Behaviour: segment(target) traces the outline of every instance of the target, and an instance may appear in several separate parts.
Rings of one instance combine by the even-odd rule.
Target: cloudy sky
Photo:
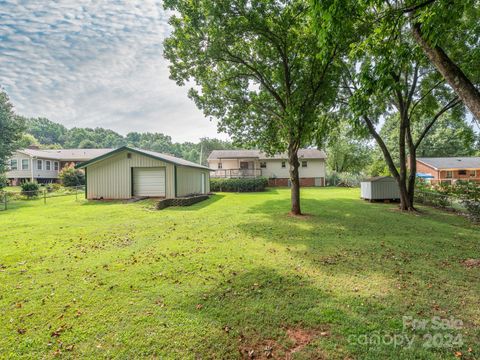
[[[215,123],[205,118],[187,96],[187,89],[179,87],[169,78],[168,63],[162,56],[162,41],[169,34],[168,17],[159,1],[141,0],[110,1],[96,0],[64,0],[58,1],[28,0],[8,1],[0,0],[0,84],[7,91],[18,113],[28,116],[42,116],[70,127],[106,127],[124,134],[130,131],[154,131],[168,134],[176,141],[194,141],[203,136],[226,138],[226,135],[217,135]]]

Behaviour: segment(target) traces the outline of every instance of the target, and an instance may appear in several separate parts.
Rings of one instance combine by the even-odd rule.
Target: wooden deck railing
[[[251,178],[258,177],[262,176],[262,170],[260,169],[217,169],[211,172],[211,177],[220,178]]]

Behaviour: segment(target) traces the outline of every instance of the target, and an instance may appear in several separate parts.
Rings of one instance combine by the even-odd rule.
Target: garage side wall
[[[132,152],[125,151],[91,165],[87,167],[87,199],[127,199],[131,197],[132,185],[131,177],[132,175],[132,168],[137,167],[166,167],[166,197],[171,198],[175,197],[174,182],[174,166],[175,165]],[[126,154],[130,154],[130,159]]]
[[[197,194],[204,193],[204,190],[202,188],[202,174],[204,174],[205,180],[205,193],[210,192],[210,186],[209,171],[200,169],[182,166],[177,166],[177,196],[179,197],[188,195],[193,194]]]

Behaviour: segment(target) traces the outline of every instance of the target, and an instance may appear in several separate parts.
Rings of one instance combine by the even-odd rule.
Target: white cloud
[[[193,141],[204,136],[227,137],[216,133],[216,124],[206,119],[187,96],[187,89],[178,87],[169,77],[168,64],[162,55],[162,43],[169,31],[168,17],[159,1],[145,1],[118,3],[110,1],[85,0],[81,1],[19,1],[0,2],[0,82],[11,98],[18,113],[28,116],[43,116],[67,126],[98,127],[109,128],[124,134],[130,131],[155,131],[167,134],[177,141]]]

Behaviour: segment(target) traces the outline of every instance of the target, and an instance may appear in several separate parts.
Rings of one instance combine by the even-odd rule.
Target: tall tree
[[[219,128],[229,133],[237,143],[257,147],[269,153],[287,152],[290,166],[291,192],[291,213],[301,215],[298,149],[310,145],[323,136],[327,129],[324,113],[330,107],[335,94],[337,76],[335,76],[333,64],[336,53],[335,46],[320,48],[316,37],[311,30],[308,4],[302,0],[287,1],[267,0],[201,0],[193,2],[188,0],[166,0],[165,7],[176,12],[169,21],[173,28],[172,34],[165,42],[165,55],[171,62],[170,70],[171,76],[181,86],[191,80],[195,80],[195,86],[190,89],[189,95],[206,116],[215,117],[220,120]]]
[[[18,141],[21,139],[24,126],[23,120],[19,117],[15,116],[12,105],[7,95],[4,91],[0,91],[0,174],[5,170],[6,161],[10,156],[18,147]]]
[[[350,51],[345,61],[345,74],[343,78],[343,93],[345,97],[341,102],[348,104],[347,110],[354,114],[351,118],[356,120],[356,126],[369,132],[380,148],[390,172],[395,178],[399,187],[402,210],[414,210],[414,199],[416,168],[416,153],[422,142],[438,119],[454,107],[458,106],[460,102],[426,59],[410,35],[409,25],[408,21],[391,21],[391,4],[387,1],[368,1],[364,2],[348,1],[343,2],[344,7],[336,7],[331,4],[340,5],[338,0],[327,0],[317,2],[315,9],[318,18],[327,18],[330,24],[327,28],[343,34],[351,44]],[[385,143],[385,139],[378,131],[378,125],[381,119],[387,117],[396,119],[395,126],[398,130],[396,151],[398,155],[398,164],[396,164],[392,153]],[[429,119],[418,134],[414,133],[414,123]],[[329,41],[329,31],[320,33],[322,41]],[[336,13],[332,17],[332,6]]]
[[[480,55],[478,51],[480,34],[480,2],[476,0],[450,1],[435,0],[418,0],[414,1],[404,1],[397,5],[404,14],[408,14],[411,21],[411,30],[414,38],[430,61],[437,69],[476,118],[480,122],[480,92],[477,87],[480,83]]]
[[[328,24],[320,34],[320,40],[327,41],[341,37],[351,40],[359,35],[356,31],[365,29],[375,35],[385,35],[384,41],[391,43],[407,28],[407,33],[414,39],[428,59],[436,68],[480,123],[480,93],[478,89],[480,82],[480,52],[478,51],[480,34],[480,0],[447,1],[439,0],[311,0],[315,16]],[[358,42],[351,45],[358,46]]]

